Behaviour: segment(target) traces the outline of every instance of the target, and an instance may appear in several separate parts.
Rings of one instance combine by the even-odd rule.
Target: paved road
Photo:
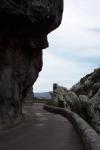
[[[11,131],[0,132],[0,150],[83,150],[81,142],[79,137],[76,132],[72,126],[69,121],[59,115],[55,114],[52,114],[47,112],[42,109],[42,105],[36,104],[36,105],[29,107],[31,106],[27,106],[25,109],[28,113],[30,109],[30,111],[32,119],[26,123],[24,123],[17,127],[10,130]]]

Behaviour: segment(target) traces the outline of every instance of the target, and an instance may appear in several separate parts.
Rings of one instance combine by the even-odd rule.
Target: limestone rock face
[[[11,35],[27,35],[27,33],[30,37],[30,33],[32,36],[38,33],[38,35],[43,34],[41,35],[46,34],[58,27],[61,22],[62,17],[63,5],[63,0],[24,0],[9,0],[5,1],[1,0],[0,3],[0,33],[8,35],[7,34],[7,33]]]
[[[78,96],[73,92],[64,87],[57,85],[59,84],[54,84],[53,87],[52,99],[57,102],[58,102],[58,106],[60,102],[61,106],[62,104],[62,107],[65,107],[66,109],[66,107],[70,109],[70,107],[74,105],[74,103],[78,101]]]
[[[33,92],[33,88],[31,87],[28,91],[28,92],[23,101],[24,101],[24,104],[29,105],[33,105],[33,100],[34,96]]]
[[[79,94],[84,95],[82,94],[89,96],[87,97],[91,98],[97,93],[100,88],[100,68],[96,69],[95,68],[94,72],[91,73],[82,78],[79,82],[80,83],[78,83],[71,88],[72,92],[73,90],[77,95],[81,95]]]
[[[52,96],[53,100],[55,100],[58,106],[61,107],[69,109],[78,114],[88,122],[100,135],[100,90],[97,92],[95,96],[94,96],[90,99],[85,95],[81,95],[77,96],[76,93],[70,90],[68,90],[64,87],[62,87],[56,84],[54,84],[53,92]]]
[[[22,113],[22,102],[28,94],[38,76],[38,73],[41,71],[42,67],[42,49],[48,47],[47,34],[58,27],[60,25],[62,17],[63,7],[63,0],[9,0],[3,1],[5,0],[1,0],[0,3],[0,125],[5,126],[16,123],[21,119]]]

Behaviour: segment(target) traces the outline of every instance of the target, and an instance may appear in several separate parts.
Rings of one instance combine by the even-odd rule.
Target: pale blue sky
[[[34,91],[36,92],[51,91],[53,83],[57,83],[63,86],[70,88],[73,84],[77,83],[80,79],[82,77],[88,73],[92,72],[94,69],[100,66],[100,0],[65,0],[63,18],[61,26],[56,30],[49,34],[48,38],[49,42],[49,46],[50,45],[48,49],[44,50],[43,59],[44,65],[42,70],[34,86]]]

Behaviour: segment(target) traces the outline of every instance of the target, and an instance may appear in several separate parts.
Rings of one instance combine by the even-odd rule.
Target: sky
[[[68,88],[70,88],[76,83],[84,76],[89,73],[93,72],[94,69],[100,67],[100,0],[65,0],[64,3],[64,10],[62,22],[59,28],[49,34],[48,38],[49,42],[49,48],[43,50],[43,67],[36,82],[35,83],[33,89],[34,92],[41,92],[52,91],[53,85],[53,83],[57,83],[62,86],[64,86]]]

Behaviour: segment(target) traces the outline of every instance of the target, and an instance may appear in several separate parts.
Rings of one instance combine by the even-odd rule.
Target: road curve
[[[26,112],[31,114],[31,118],[29,115],[29,121],[26,122],[21,124],[21,125],[14,128],[8,131],[4,131],[0,132],[0,150],[83,150],[83,147],[80,139],[70,122],[61,116],[56,114],[52,114],[47,112],[44,110],[43,109],[42,105],[38,104],[36,104],[32,106],[26,106],[24,110]]]

